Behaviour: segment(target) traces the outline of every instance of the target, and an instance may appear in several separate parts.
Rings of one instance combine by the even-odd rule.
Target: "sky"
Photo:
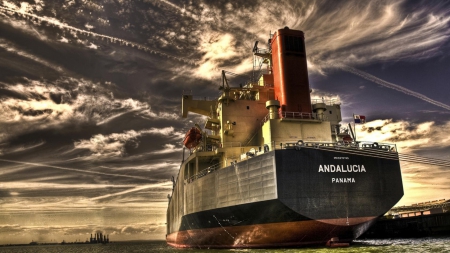
[[[204,118],[191,114],[186,118],[181,118],[181,94],[192,91],[195,96],[217,97],[222,69],[243,75],[250,75],[253,65],[252,47],[257,39],[264,48],[270,33],[286,26],[304,31],[310,83],[313,98],[328,98],[341,101],[344,125],[350,122],[353,114],[366,115],[367,123],[355,126],[358,140],[396,143],[400,153],[450,161],[450,16],[450,0],[345,1],[305,0],[258,1],[166,0],[66,0],[62,1],[40,0],[17,1],[1,0],[0,8],[0,244],[37,242],[84,241],[93,233],[100,232],[110,235],[110,241],[165,239],[165,214],[172,185],[170,178],[177,175],[182,157],[182,142],[185,132],[196,123],[202,124]],[[401,161],[405,195],[398,205],[450,198],[450,168]]]

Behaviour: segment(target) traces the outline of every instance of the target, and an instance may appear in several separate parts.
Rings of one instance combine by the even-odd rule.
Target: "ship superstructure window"
[[[285,40],[284,38],[285,44],[285,50],[287,51],[300,52],[304,52],[304,43],[302,38],[300,37],[289,36],[285,36]]]
[[[249,106],[247,106],[247,110],[249,110]]]

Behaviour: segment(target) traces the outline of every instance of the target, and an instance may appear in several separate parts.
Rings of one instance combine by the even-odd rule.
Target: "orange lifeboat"
[[[186,147],[190,149],[195,148],[199,143],[202,138],[202,136],[201,132],[198,128],[194,127],[192,127],[186,134],[183,143],[185,146]]]
[[[353,142],[353,139],[348,135],[344,137],[343,136],[343,141],[345,144],[349,144],[349,143]]]

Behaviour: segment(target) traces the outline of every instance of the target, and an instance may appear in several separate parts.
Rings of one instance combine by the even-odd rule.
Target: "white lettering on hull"
[[[332,183],[355,183],[355,179],[353,178],[332,178]]]
[[[318,173],[319,172],[366,172],[364,165],[319,165]]]

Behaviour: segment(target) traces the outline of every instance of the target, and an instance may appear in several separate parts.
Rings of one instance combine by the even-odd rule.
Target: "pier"
[[[450,234],[450,200],[441,199],[439,200],[425,202],[409,205],[411,206],[401,206],[392,208],[386,215],[378,219],[378,221],[366,232],[359,238],[412,238],[436,235],[445,235]]]

